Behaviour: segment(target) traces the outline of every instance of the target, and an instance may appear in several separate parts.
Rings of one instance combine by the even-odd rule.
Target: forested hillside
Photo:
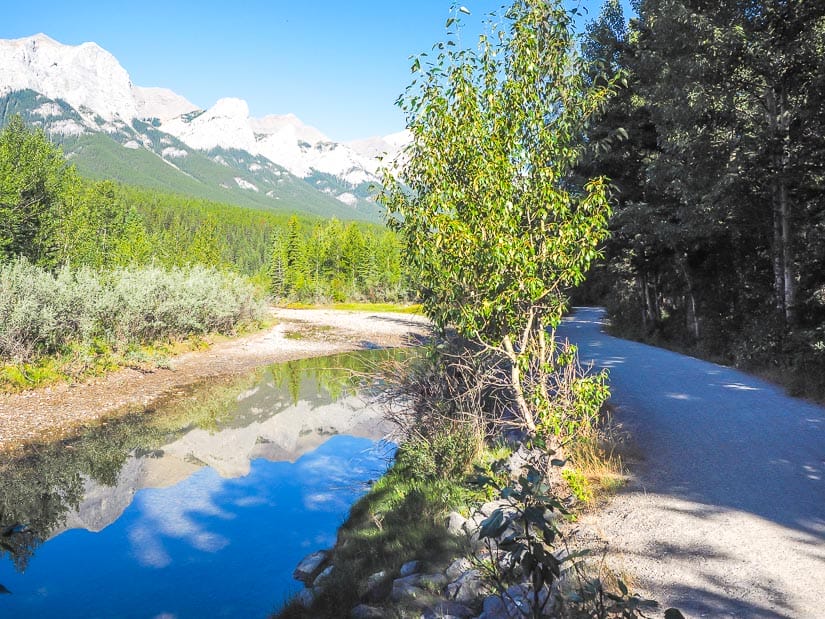
[[[42,133],[28,129],[18,118],[9,125],[0,138],[0,161],[3,185],[0,206],[0,262],[22,256],[34,263],[51,267],[64,265],[103,268],[132,265],[180,266],[195,264],[233,270],[272,287],[277,297],[319,301],[333,298],[396,298],[402,294],[397,244],[392,233],[380,226],[359,222],[341,222],[335,219],[323,220],[304,215],[288,215],[232,206],[190,197],[121,185],[111,181],[92,181],[80,177]]]
[[[796,391],[822,395],[825,372],[825,183],[825,64],[825,4],[800,0],[707,3],[700,0],[642,0],[635,5],[639,15],[626,26],[619,2],[612,0],[586,34],[585,54],[599,66],[624,72],[627,82],[589,131],[586,174],[602,173],[613,179],[615,208],[604,260],[580,298],[605,302],[618,332],[683,347],[737,365],[784,374]]]
[[[134,356],[137,347],[210,332],[233,333],[239,325],[259,318],[262,292],[280,299],[318,302],[350,300],[396,300],[406,297],[395,233],[373,224],[281,214],[214,203],[199,199],[82,178],[41,130],[29,129],[18,116],[0,134],[0,380],[11,372],[13,382],[31,382],[16,364],[38,363],[46,356],[68,356],[68,364],[114,353]]]

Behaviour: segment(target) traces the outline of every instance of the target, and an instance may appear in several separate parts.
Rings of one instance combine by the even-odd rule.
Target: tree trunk
[[[529,432],[535,432],[536,428],[535,421],[531,410],[525,398],[521,378],[521,374],[519,364],[519,357],[514,349],[510,335],[504,337],[503,344],[505,350],[509,358],[511,366],[511,385],[513,389],[516,402],[522,422]]]
[[[773,168],[771,184],[773,223],[773,240],[772,255],[776,309],[783,321],[788,325],[794,321],[794,308],[796,300],[796,283],[787,179],[787,169],[789,161],[790,135],[790,116],[784,112],[787,106],[787,96],[786,89],[783,85],[778,96],[773,87],[769,87],[766,92],[766,106],[768,110],[768,121],[773,144],[773,152],[771,158]]]
[[[697,341],[700,337],[700,331],[699,322],[697,314],[697,307],[693,285],[687,270],[685,257],[678,260],[684,277],[687,289],[686,316],[687,327],[691,332],[693,336]]]

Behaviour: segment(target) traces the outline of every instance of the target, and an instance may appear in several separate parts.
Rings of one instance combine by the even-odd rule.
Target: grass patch
[[[621,489],[627,482],[623,460],[621,455],[627,448],[627,436],[613,423],[612,418],[608,412],[599,425],[591,427],[566,446],[573,466],[561,473],[575,496],[585,504],[592,505]]]
[[[171,368],[173,357],[188,352],[206,350],[217,341],[229,340],[229,336],[214,334],[206,336],[200,334],[184,338],[142,345],[133,343],[121,350],[115,350],[105,342],[97,341],[87,345],[71,344],[65,352],[41,357],[29,363],[7,363],[0,366],[0,392],[15,393],[65,382],[76,382],[87,378],[101,376],[109,372],[124,368],[130,368],[145,372]],[[259,324],[249,324],[243,329],[243,333],[251,333],[264,327]]]
[[[330,617],[340,617],[343,610],[354,608],[365,593],[364,584],[371,575],[384,571],[389,585],[405,561],[415,559],[423,562],[425,571],[445,566],[457,556],[464,556],[468,551],[466,539],[451,535],[444,526],[445,516],[452,510],[468,512],[470,506],[487,499],[483,491],[467,488],[463,476],[436,478],[419,475],[413,459],[400,457],[382,478],[375,483],[369,492],[352,507],[348,519],[339,530],[332,561],[335,567],[323,591],[308,609],[296,601],[289,602],[275,617],[282,619]],[[480,461],[490,462],[497,454],[484,453]],[[392,607],[393,616],[404,616],[402,609]]]
[[[294,302],[283,306],[289,309],[327,309],[370,312],[387,312],[411,314],[422,314],[423,310],[421,304],[387,303],[379,303],[357,302],[328,304],[320,305]]]
[[[284,336],[287,339],[295,340],[318,339],[324,335],[334,331],[334,327],[327,325],[311,325],[305,326],[301,325],[294,329],[285,331]]]

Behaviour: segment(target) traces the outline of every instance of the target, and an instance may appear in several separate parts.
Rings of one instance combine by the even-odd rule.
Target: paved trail
[[[741,372],[649,346],[610,337],[601,332],[602,310],[582,307],[563,323],[560,332],[578,345],[581,359],[609,369],[616,417],[629,430],[645,459],[634,468],[632,482],[600,513],[586,520],[610,542],[614,561],[635,575],[638,586],[667,606],[677,606],[690,617],[795,618],[810,619],[825,618],[825,408],[786,396],[780,389]]]

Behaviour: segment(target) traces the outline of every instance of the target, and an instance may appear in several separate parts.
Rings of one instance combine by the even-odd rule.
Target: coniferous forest
[[[616,332],[685,349],[725,362],[763,371],[787,382],[794,392],[822,396],[825,371],[825,175],[825,99],[825,4],[801,0],[730,2],[695,0],[641,0],[634,5],[638,15],[627,24],[618,1],[611,0],[588,29],[583,51],[594,66],[624,73],[624,84],[589,130],[583,175],[603,174],[612,179],[614,212],[604,258],[577,300],[606,303]]]
[[[406,298],[395,234],[377,225],[266,212],[80,177],[42,131],[29,128],[16,116],[0,135],[0,362],[28,363],[43,357],[102,345],[117,349],[215,331],[232,333],[238,325],[261,317],[260,298],[265,294],[279,301],[327,302],[349,300],[398,300]]]

